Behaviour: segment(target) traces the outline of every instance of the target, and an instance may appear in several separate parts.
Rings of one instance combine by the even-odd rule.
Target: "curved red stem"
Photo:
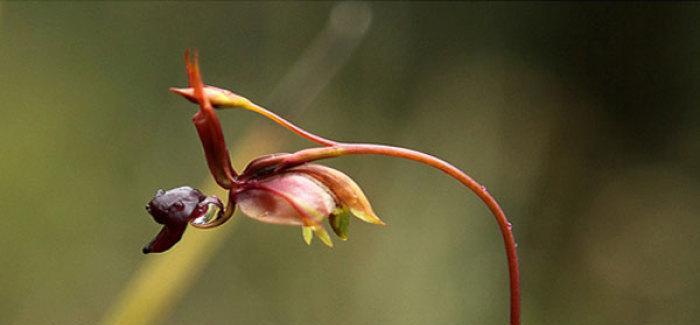
[[[277,169],[314,160],[330,158],[353,154],[372,154],[390,156],[412,160],[429,165],[442,171],[456,179],[471,190],[484,202],[495,217],[504,242],[508,264],[510,285],[510,325],[520,325],[520,281],[519,266],[516,251],[517,246],[512,231],[512,227],[496,200],[484,187],[459,169],[444,161],[428,154],[404,148],[383,145],[344,143],[338,142],[316,135],[301,128],[272,112],[249,101],[245,108],[258,113],[304,138],[325,147],[301,150],[285,158]]]
[[[508,264],[510,285],[510,324],[515,325],[520,325],[520,278],[518,261],[516,251],[517,246],[512,231],[512,227],[505,214],[493,196],[480,184],[456,167],[436,157],[414,150],[384,145],[368,144],[354,144],[345,143],[334,146],[305,149],[297,152],[285,158],[281,164],[282,168],[312,161],[317,160],[348,155],[363,155],[368,154],[389,156],[413,160],[430,166],[440,170],[451,176],[470,189],[484,202],[495,217],[504,242]]]
[[[341,143],[322,137],[307,131],[302,128],[297,126],[273,112],[268,110],[263,107],[249,101],[244,107],[244,108],[255,112],[262,115],[267,118],[280,125],[286,128],[292,132],[310,141],[318,144],[324,146],[333,146],[341,144]]]

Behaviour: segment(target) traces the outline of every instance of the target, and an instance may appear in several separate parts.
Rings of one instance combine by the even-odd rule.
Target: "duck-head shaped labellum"
[[[185,186],[166,191],[158,190],[152,200],[146,205],[146,209],[152,216],[157,223],[165,225],[158,234],[148,245],[143,248],[143,253],[156,253],[163,252],[169,249],[180,240],[189,222],[206,215],[211,205],[215,205],[221,210],[223,206],[220,200],[213,196],[207,196],[203,194],[198,190]]]

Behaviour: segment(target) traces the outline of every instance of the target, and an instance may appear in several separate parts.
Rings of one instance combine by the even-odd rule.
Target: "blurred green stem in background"
[[[177,253],[158,256],[150,256],[135,273],[103,318],[102,324],[151,324],[162,323],[166,318],[169,311],[203,272],[203,269],[235,227],[234,223],[213,232],[205,231],[189,231],[178,246]],[[328,22],[325,27],[283,78],[270,95],[270,102],[292,108],[291,115],[299,115],[321,92],[334,76],[345,64],[370,27],[372,16],[371,10],[365,3],[339,3],[332,9]],[[241,148],[232,154],[242,160],[234,160],[234,164],[240,165],[247,159],[264,153],[276,151],[280,145],[284,143],[283,139],[269,139],[268,127],[256,127],[242,137],[242,141],[235,141],[233,148]],[[199,188],[207,193],[213,193],[218,190],[213,180],[206,180]]]
[[[197,230],[188,232],[178,247],[177,252],[173,254],[151,255],[134,274],[119,298],[115,302],[102,321],[103,324],[148,324],[161,323],[165,318],[169,310],[203,272],[204,268],[236,226],[234,222],[225,227],[221,227],[218,231]],[[276,149],[270,144],[275,143],[274,139],[269,139],[266,131],[267,127],[259,127],[252,131],[236,144],[240,149],[233,153],[237,157],[245,157]],[[207,181],[200,188],[203,192],[212,193],[220,190],[213,181]]]

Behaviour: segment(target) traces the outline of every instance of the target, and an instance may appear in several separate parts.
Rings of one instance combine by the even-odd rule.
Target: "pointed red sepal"
[[[193,120],[203,146],[209,169],[217,183],[225,189],[231,189],[237,174],[233,167],[232,167],[229,154],[219,120],[207,96],[204,96],[204,86],[202,81],[196,52],[191,58],[189,49],[185,53],[186,69],[188,73],[189,83],[194,91],[194,98],[199,102],[200,110],[194,115]]]

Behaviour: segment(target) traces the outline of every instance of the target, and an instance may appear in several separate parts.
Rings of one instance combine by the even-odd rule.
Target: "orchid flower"
[[[510,283],[510,317],[512,325],[520,325],[520,296],[519,273],[515,242],[510,223],[497,202],[485,188],[459,169],[448,163],[433,156],[414,150],[386,145],[343,143],[328,139],[306,131],[272,112],[229,90],[203,84],[196,54],[192,57],[188,50],[185,55],[186,67],[189,79],[189,87],[169,89],[200,106],[192,119],[202,144],[209,169],[216,183],[229,192],[226,206],[217,197],[205,195],[198,190],[188,187],[180,187],[167,191],[159,190],[147,206],[148,211],[157,223],[165,225],[156,238],[143,249],[144,253],[164,252],[176,244],[182,236],[188,224],[196,228],[213,228],[221,225],[231,218],[236,206],[248,217],[267,223],[301,227],[303,239],[309,245],[315,234],[326,246],[333,246],[332,240],[322,224],[326,219],[338,238],[346,240],[348,236],[348,227],[351,216],[372,224],[385,225],[374,212],[362,190],[351,178],[339,171],[313,162],[319,160],[350,155],[380,155],[408,159],[436,168],[454,178],[471,190],[483,201],[494,215],[502,235],[506,251]],[[294,153],[281,153],[262,156],[251,161],[240,175],[232,166],[220,123],[215,109],[239,108],[252,111],[261,115],[320,146],[301,150]]]

